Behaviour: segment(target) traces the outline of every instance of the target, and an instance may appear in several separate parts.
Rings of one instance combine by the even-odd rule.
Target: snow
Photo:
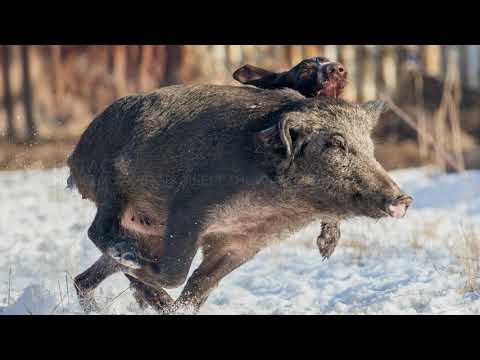
[[[380,220],[356,219],[343,224],[340,244],[330,259],[323,263],[315,244],[320,227],[319,223],[312,224],[286,241],[260,252],[255,259],[228,275],[212,293],[199,314],[480,314],[479,254],[480,249],[480,171],[471,171],[460,174],[439,174],[428,168],[397,170],[390,174],[415,200],[405,218]],[[65,190],[67,169],[55,169],[43,171],[5,172],[0,174],[0,234],[0,314],[81,314],[71,279],[98,259],[99,252],[87,237],[86,231],[96,211],[91,203],[81,199],[77,192]],[[128,287],[128,280],[121,274],[116,274],[101,284],[95,293],[103,314],[155,314],[152,310],[143,311],[136,304]],[[169,291],[173,297],[180,293],[181,288]],[[191,272],[201,259],[196,256]]]

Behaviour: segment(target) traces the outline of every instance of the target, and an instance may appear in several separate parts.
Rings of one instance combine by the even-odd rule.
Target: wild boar
[[[142,306],[150,305],[160,312],[173,312],[184,305],[196,312],[224,276],[251,259],[274,239],[288,235],[316,219],[332,222],[357,216],[380,218],[387,216],[402,217],[413,199],[401,191],[374,157],[374,147],[370,134],[385,105],[375,100],[361,106],[331,97],[307,98],[292,90],[267,90],[248,87],[203,85],[163,87],[153,92],[125,97],[116,101],[94,119],[83,135],[68,161],[71,173],[70,185],[76,185],[83,196],[95,202],[97,213],[87,234],[103,254],[93,266],[76,277],[75,281],[81,304],[86,311],[95,310],[94,289],[103,280],[117,271],[123,271],[130,280],[137,299]],[[175,302],[163,289],[181,286],[185,281],[193,258],[200,247],[203,254],[202,262],[189,279]]]

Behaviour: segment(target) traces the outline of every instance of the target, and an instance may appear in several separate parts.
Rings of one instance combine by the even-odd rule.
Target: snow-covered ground
[[[376,222],[364,218],[342,224],[342,240],[330,260],[323,262],[314,243],[319,231],[319,223],[311,225],[281,244],[263,251],[253,260],[226,277],[212,293],[200,314],[476,314],[480,313],[480,171],[440,176],[425,168],[396,171],[391,174],[415,200],[405,219],[386,219]],[[13,172],[0,173],[0,314],[81,314],[72,283],[72,278],[96,261],[99,253],[87,237],[86,230],[94,216],[95,208],[75,192],[64,190],[67,173],[64,168],[45,171]],[[97,290],[97,299],[105,314],[154,314],[151,310],[141,311],[131,295],[126,278],[120,273],[106,280]],[[170,291],[173,296],[179,295],[181,288]],[[191,270],[201,259],[198,255]]]

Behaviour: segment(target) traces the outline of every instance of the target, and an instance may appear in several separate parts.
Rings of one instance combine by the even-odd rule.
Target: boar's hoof
[[[322,223],[322,230],[320,234],[317,239],[317,245],[319,249],[320,253],[324,260],[328,259],[334,251],[339,239],[341,235],[339,225],[339,223]]]
[[[106,253],[116,261],[120,264],[128,268],[133,269],[139,269],[143,267],[142,261],[137,249],[132,245],[128,243],[124,242],[120,242],[112,245],[107,249]]]
[[[79,303],[83,311],[87,314],[95,313],[99,313],[101,310],[99,306],[97,304],[93,296],[94,295],[89,293],[87,294],[79,294]]]

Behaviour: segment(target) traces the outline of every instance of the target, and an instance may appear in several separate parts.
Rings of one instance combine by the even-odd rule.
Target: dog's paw
[[[339,223],[322,223],[322,229],[321,233],[317,239],[317,245],[321,255],[324,260],[328,259],[333,253],[339,240],[341,235],[339,225]]]

